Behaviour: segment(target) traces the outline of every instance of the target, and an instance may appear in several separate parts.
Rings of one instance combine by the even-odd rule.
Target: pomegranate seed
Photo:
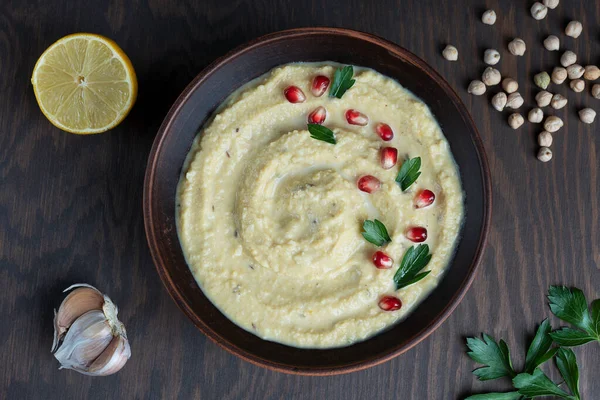
[[[384,147],[381,151],[381,164],[382,168],[386,169],[386,170],[391,168],[396,165],[397,161],[397,156],[398,152],[396,148],[390,147]]]
[[[402,307],[402,303],[401,300],[393,296],[385,296],[380,299],[380,300],[378,304],[381,309],[385,311],[394,311],[398,310]]]
[[[321,75],[314,77],[312,84],[311,91],[314,96],[319,97],[323,95],[328,87],[330,83],[330,79],[328,77]]]
[[[427,189],[420,191],[416,196],[414,200],[415,207],[418,208],[423,208],[427,207],[433,203],[435,199],[435,194],[431,191]]]
[[[348,123],[354,125],[364,126],[368,124],[368,117],[360,112],[352,109],[350,109],[346,111],[345,116],[347,120]]]
[[[358,188],[363,192],[372,193],[376,191],[380,188],[381,184],[379,180],[376,178],[370,175],[367,175],[360,177],[357,183]]]
[[[284,90],[284,94],[287,100],[291,103],[300,103],[304,102],[306,98],[302,90],[295,86],[289,86]]]
[[[321,124],[325,121],[327,114],[325,107],[319,106],[308,115],[308,122],[312,124]]]
[[[382,251],[378,251],[374,253],[372,260],[373,260],[373,264],[379,269],[390,269],[393,265],[393,259],[383,252]]]
[[[376,132],[380,136],[382,140],[386,141],[390,141],[394,136],[393,130],[391,128],[388,124],[382,123],[378,123],[375,128]]]
[[[410,241],[418,243],[423,242],[427,239],[427,229],[423,227],[410,227],[405,233],[406,236]]]

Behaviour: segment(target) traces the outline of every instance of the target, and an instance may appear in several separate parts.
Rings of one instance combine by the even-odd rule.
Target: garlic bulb
[[[124,326],[117,318],[118,310],[115,304],[105,295],[92,286],[85,284],[76,284],[67,288],[65,292],[74,289],[63,301],[55,314],[54,323],[54,337],[52,352],[61,365],[60,369],[72,369],[83,374],[94,376],[103,376],[113,374],[122,368],[130,357],[131,353]]]

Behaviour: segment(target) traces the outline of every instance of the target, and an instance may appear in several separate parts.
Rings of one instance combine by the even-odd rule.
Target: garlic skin
[[[90,285],[82,284],[78,284],[68,287],[64,292],[70,291],[72,289],[77,287],[78,289],[73,291],[64,299],[59,308],[60,314],[55,311],[54,326],[54,338],[51,352],[56,351],[59,342],[65,334],[68,328],[72,325],[75,320],[87,312],[95,309],[100,310],[104,302],[104,297],[99,291]]]
[[[131,355],[130,347],[127,339],[122,336],[117,336],[112,339],[109,345],[91,365],[86,372],[81,372],[87,375],[98,376],[105,376],[113,374],[119,371],[125,364]]]
[[[55,314],[54,325],[55,330],[52,351],[61,365],[60,369],[71,369],[86,375],[97,376],[104,376],[112,374],[120,370],[131,356],[131,352],[124,326],[118,319],[118,309],[108,296],[104,295],[94,287],[86,284],[78,284],[67,288],[65,292],[74,289],[63,301]]]
[[[111,329],[102,311],[98,310],[92,310],[84,314],[80,317],[70,326],[62,344],[54,354],[55,358],[61,363],[60,369],[67,368],[65,369],[83,370],[100,355],[112,340],[112,336]]]

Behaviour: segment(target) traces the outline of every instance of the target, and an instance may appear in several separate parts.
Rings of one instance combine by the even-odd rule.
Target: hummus
[[[203,128],[193,144],[178,187],[178,233],[189,266],[205,295],[233,322],[261,338],[297,347],[322,348],[345,346],[365,339],[404,319],[434,289],[451,260],[463,221],[463,194],[456,164],[440,128],[426,105],[395,81],[369,69],[355,68],[355,84],[340,99],[311,95],[311,80],[319,74],[333,79],[336,63],[308,64],[299,63],[279,67],[233,94]],[[425,279],[396,291],[393,277],[406,250],[414,244],[405,237],[405,231],[412,226],[426,227],[432,259],[424,270],[432,270]],[[307,128],[307,115],[318,106],[324,106],[328,113],[323,125],[335,131],[337,141],[335,145],[311,138]],[[361,236],[363,222],[376,218],[386,225],[393,242],[380,249]],[[403,160],[419,156],[422,160],[421,177],[404,193],[395,180]],[[398,149],[398,164],[388,171],[380,165],[380,148],[390,145]],[[357,189],[357,178],[371,174],[381,180],[381,188],[370,195]],[[417,192],[429,188],[437,197],[430,207],[416,209],[413,202]],[[381,249],[395,260],[392,269],[376,269],[371,256]],[[396,311],[384,311],[378,307],[379,298],[390,294],[402,300],[402,307]],[[348,109],[356,109],[369,117],[367,126],[350,125],[343,116]],[[306,94],[306,101],[294,104],[286,100],[284,89],[292,84],[298,87]],[[386,143],[374,132],[376,122],[385,122],[394,130],[394,138]]]

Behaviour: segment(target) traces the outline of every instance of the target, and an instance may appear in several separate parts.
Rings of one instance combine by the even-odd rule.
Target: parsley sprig
[[[406,160],[402,165],[395,180],[401,187],[402,191],[406,191],[418,178],[422,174],[419,170],[421,166],[421,157],[416,157],[411,159]]]
[[[516,391],[501,393],[486,393],[469,396],[466,400],[519,400],[545,396],[550,396],[570,400],[581,400],[579,389],[579,369],[575,353],[570,348],[560,347],[552,347],[553,343],[563,346],[576,346],[600,339],[600,299],[593,300],[589,309],[585,296],[581,290],[562,286],[550,286],[548,298],[551,311],[560,319],[571,324],[577,328],[563,328],[554,332],[548,320],[544,320],[540,325],[528,349],[523,372],[517,374],[513,368],[508,348],[503,340],[497,342],[490,336],[483,333],[483,340],[476,338],[467,338],[468,353],[470,357],[485,366],[472,371],[480,380],[495,379],[505,377],[512,378],[512,383]],[[553,359],[566,387],[554,383],[539,367],[550,359]]]
[[[528,398],[544,396],[556,396],[565,399],[573,399],[571,400],[579,399],[579,397],[571,396],[563,390],[556,384],[548,378],[546,374],[537,367],[532,374],[522,373],[516,376],[513,380],[514,387],[518,389],[518,393]]]
[[[336,144],[336,140],[334,132],[328,128],[318,124],[308,124],[308,130],[311,136],[311,138],[327,142],[327,143]]]
[[[559,348],[556,357],[556,365],[567,386],[576,398],[580,399],[579,388],[579,372],[576,357],[574,353],[571,349]]]
[[[552,313],[562,320],[578,328],[576,329],[564,327],[549,334],[555,342],[562,346],[579,346],[595,340],[600,341],[600,299],[594,300],[591,305],[591,313],[588,309],[586,298],[582,291],[576,288],[568,288],[564,286],[551,286],[548,295],[550,309]]]
[[[467,353],[470,358],[479,363],[486,366],[474,370],[473,374],[477,376],[482,381],[495,379],[503,377],[512,377],[516,376],[510,357],[510,353],[507,344],[502,340],[496,342],[490,335],[483,334],[483,340],[476,338],[467,338],[467,346],[471,351]]]
[[[551,348],[553,342],[549,334],[552,329],[548,320],[547,319],[542,322],[537,331],[527,352],[524,371],[528,373],[534,373],[535,368],[549,360],[556,354],[558,348]]]
[[[354,85],[355,81],[352,77],[353,75],[353,66],[345,66],[345,67],[337,69],[334,74],[333,81],[331,85],[329,93],[329,97],[341,98],[348,89]]]
[[[411,246],[405,253],[398,269],[393,278],[396,285],[396,290],[397,290],[415,283],[426,277],[431,271],[420,272],[429,262],[432,256],[429,252],[429,246],[426,244],[421,244],[417,246]]]
[[[373,221],[369,220],[365,220],[363,224],[363,230],[362,234],[365,239],[371,243],[377,246],[382,246],[392,241],[385,226],[380,220],[374,219]]]

